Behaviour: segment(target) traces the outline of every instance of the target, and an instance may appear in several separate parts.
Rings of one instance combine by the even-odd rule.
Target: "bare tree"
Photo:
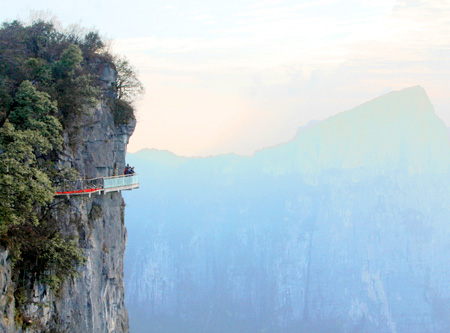
[[[123,57],[115,57],[115,63],[118,74],[117,81],[117,99],[126,101],[130,102],[138,96],[144,93],[144,87],[138,78],[136,70],[132,66],[129,62],[127,58]]]

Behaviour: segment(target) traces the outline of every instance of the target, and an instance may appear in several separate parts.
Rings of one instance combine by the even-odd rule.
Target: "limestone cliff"
[[[63,227],[63,231],[77,236],[87,259],[85,265],[79,268],[79,277],[64,282],[61,290],[53,291],[41,285],[34,286],[33,304],[26,309],[26,318],[31,325],[26,329],[16,326],[14,315],[13,287],[10,276],[10,264],[5,250],[0,252],[0,310],[3,314],[0,330],[6,332],[25,331],[110,332],[128,332],[128,315],[124,305],[123,262],[127,236],[124,221],[124,209],[125,205],[120,192],[114,192],[103,195],[94,195],[90,197],[76,197],[55,199],[55,203],[60,203],[63,208],[57,214],[58,220]],[[135,126],[135,120],[126,125],[115,125],[111,110],[106,98],[96,106],[83,115],[71,132],[65,134],[65,150],[60,156],[60,166],[73,166],[83,177],[90,178],[116,175],[124,169],[125,164],[126,146]],[[101,77],[105,89],[115,83],[117,72],[106,64]]]

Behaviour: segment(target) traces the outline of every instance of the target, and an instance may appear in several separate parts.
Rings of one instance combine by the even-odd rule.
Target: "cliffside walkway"
[[[56,192],[55,196],[89,195],[89,197],[93,194],[104,194],[111,192],[126,190],[130,190],[139,188],[138,174],[127,174],[129,175],[124,175],[108,177],[102,177],[90,179],[82,179],[72,182],[66,182]]]

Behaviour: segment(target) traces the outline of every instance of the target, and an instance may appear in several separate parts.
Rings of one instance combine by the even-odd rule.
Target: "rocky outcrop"
[[[120,192],[115,192],[102,195],[95,195],[90,198],[69,198],[69,209],[62,212],[60,220],[69,232],[77,234],[84,249],[87,260],[85,266],[80,267],[80,277],[65,284],[59,296],[52,295],[46,296],[53,300],[51,309],[44,320],[56,328],[67,328],[71,332],[128,332],[128,316],[124,303],[123,262],[127,235],[124,220],[124,209],[125,205]],[[71,163],[85,178],[112,176],[121,173],[125,166],[126,146],[135,126],[134,120],[127,125],[116,126],[109,106],[102,102],[90,114],[85,116],[76,136],[79,140],[77,145],[66,150],[63,163]],[[115,73],[106,68],[103,77],[106,87],[115,81]]]
[[[124,221],[124,209],[125,205],[120,192],[114,192],[103,195],[93,195],[89,197],[76,197],[55,199],[63,208],[56,214],[64,232],[76,235],[87,259],[85,265],[79,268],[79,276],[63,283],[61,290],[53,291],[42,285],[34,286],[33,304],[26,309],[26,317],[31,325],[25,331],[88,332],[128,332],[128,316],[124,303],[123,262],[127,236]],[[127,125],[115,125],[112,112],[106,98],[80,118],[76,125],[72,124],[72,130],[65,134],[66,149],[60,156],[60,165],[73,167],[79,171],[82,177],[91,178],[118,175],[125,167],[126,146],[135,126],[134,120]],[[7,332],[23,331],[14,322],[12,291],[10,276],[10,266],[7,260],[7,252],[0,252],[0,310],[4,312],[0,330]],[[112,68],[105,66],[102,78],[105,88],[116,82],[116,73]]]
[[[46,316],[45,320],[49,326],[58,329],[67,329],[71,332],[128,332],[128,315],[124,305],[123,268],[123,262],[126,240],[126,231],[124,223],[124,203],[120,193],[109,193],[101,196],[95,196],[89,199],[83,198],[70,199],[70,209],[60,219],[65,225],[79,235],[82,244],[87,258],[86,264],[80,268],[80,277],[72,281],[65,283],[63,289],[58,297],[51,295],[42,297],[43,302],[47,296],[54,307]]]
[[[2,317],[0,324],[0,328],[5,331],[9,328],[14,327],[14,310],[13,285],[11,279],[11,264],[8,258],[8,251],[2,247],[0,250],[0,304],[1,315]]]

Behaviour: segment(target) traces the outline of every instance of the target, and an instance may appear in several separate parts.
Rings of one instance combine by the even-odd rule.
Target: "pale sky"
[[[168,150],[184,156],[204,156],[225,153],[252,154],[254,150],[284,142],[293,137],[297,129],[313,119],[322,120],[393,90],[420,85],[426,90],[439,117],[450,127],[450,0],[243,0],[214,1],[210,0],[173,1],[167,0],[90,0],[66,1],[60,0],[38,1],[19,0],[13,1],[0,0],[3,4],[0,13],[2,21],[15,19],[28,20],[32,11],[50,11],[65,26],[76,23],[87,28],[98,29],[102,35],[114,40],[113,50],[129,58],[139,72],[147,93],[136,103],[138,123],[128,148],[132,152],[145,148]]]

